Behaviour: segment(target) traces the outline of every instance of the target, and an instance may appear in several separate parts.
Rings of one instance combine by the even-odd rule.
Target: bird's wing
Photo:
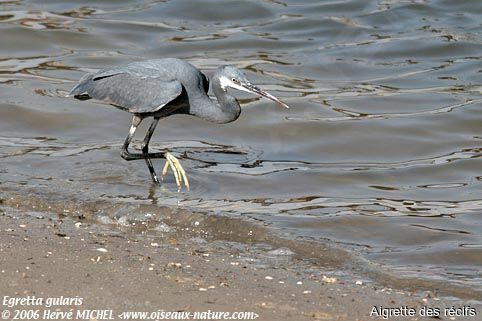
[[[77,86],[73,88],[70,94],[76,97],[81,97],[87,95],[91,98],[102,100],[126,110],[132,113],[151,113],[157,111],[170,102],[174,100],[182,94],[183,88],[182,84],[177,80],[167,79],[163,79],[159,76],[137,74],[122,70],[110,70],[88,75],[82,78]]]
[[[209,78],[205,75],[202,73],[201,73],[203,85],[205,92],[208,93],[209,89]]]

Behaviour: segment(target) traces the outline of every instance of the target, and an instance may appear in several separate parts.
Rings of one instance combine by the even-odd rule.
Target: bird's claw
[[[178,193],[181,189],[183,184],[187,188],[188,192],[190,188],[188,179],[185,171],[177,158],[173,156],[170,152],[166,152],[164,155],[166,159],[166,162],[163,168],[161,175],[161,181],[167,173],[167,172],[170,166],[172,170],[176,181],[176,182],[178,189]]]

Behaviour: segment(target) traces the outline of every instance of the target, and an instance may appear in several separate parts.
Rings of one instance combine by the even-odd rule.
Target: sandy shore
[[[73,217],[2,206],[0,218],[2,229],[0,236],[1,293],[4,297],[71,298],[83,299],[80,305],[73,304],[48,308],[44,305],[36,306],[1,307],[13,313],[15,309],[34,309],[62,312],[71,311],[75,314],[77,310],[107,310],[108,316],[118,319],[123,312],[144,311],[151,313],[170,312],[254,312],[257,320],[375,320],[383,317],[369,316],[374,306],[386,308],[409,307],[417,310],[416,316],[390,317],[390,320],[433,320],[428,317],[421,317],[418,312],[423,306],[442,309],[455,305],[452,301],[430,297],[425,293],[412,293],[385,288],[368,281],[360,281],[345,275],[312,266],[290,254],[289,248],[273,250],[262,245],[228,242],[208,241],[186,229],[182,233],[154,239],[147,234],[123,230],[118,227],[93,223],[84,217]],[[452,318],[441,315],[442,320],[475,320],[478,318]],[[103,319],[101,313],[94,319]]]

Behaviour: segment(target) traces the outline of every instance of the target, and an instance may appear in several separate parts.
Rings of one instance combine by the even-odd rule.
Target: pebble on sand
[[[324,282],[332,284],[337,282],[337,278],[335,277],[328,277],[325,275],[322,276],[322,281],[324,281]]]

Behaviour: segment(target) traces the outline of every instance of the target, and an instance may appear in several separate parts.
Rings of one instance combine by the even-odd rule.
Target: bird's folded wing
[[[150,113],[155,112],[181,95],[183,88],[182,84],[176,80],[162,80],[160,76],[144,75],[126,72],[102,72],[84,77],[72,91],[70,95],[86,95],[98,100],[102,100],[126,110],[132,113]]]

